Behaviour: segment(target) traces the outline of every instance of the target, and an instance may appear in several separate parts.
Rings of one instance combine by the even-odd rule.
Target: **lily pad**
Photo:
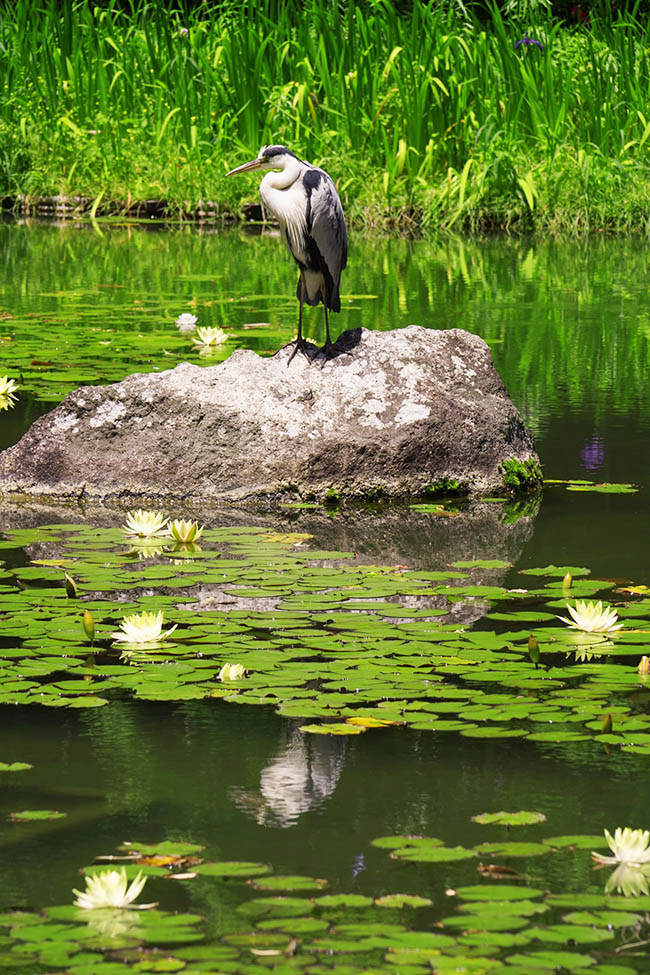
[[[265,864],[245,861],[223,861],[214,863],[206,862],[198,865],[194,868],[198,874],[214,877],[227,878],[245,878],[261,876],[271,872],[271,867]]]
[[[50,820],[63,818],[68,814],[55,810],[23,810],[21,811],[11,812],[8,817],[10,821],[17,822],[24,822]]]
[[[398,894],[388,894],[374,899],[375,905],[380,907],[397,908],[408,907],[415,908],[429,906],[433,904],[432,899],[418,895]]]
[[[544,855],[550,852],[550,848],[542,843],[519,841],[514,841],[510,842],[494,842],[496,843],[485,842],[473,848],[479,856],[499,856],[522,857],[537,856]]]
[[[248,881],[255,890],[270,891],[282,890],[293,891],[321,890],[327,886],[327,880],[299,875],[273,875],[262,879]]]
[[[543,813],[522,811],[514,813],[502,812],[493,813],[485,813],[472,816],[472,821],[485,825],[490,824],[494,824],[510,826],[519,825],[529,825],[539,823],[546,821],[546,817]]]

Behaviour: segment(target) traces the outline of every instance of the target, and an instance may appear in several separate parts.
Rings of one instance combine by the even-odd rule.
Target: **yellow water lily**
[[[189,520],[179,519],[175,519],[169,523],[168,530],[170,535],[177,541],[185,544],[199,541],[205,526],[199,526],[198,522]]]
[[[109,908],[129,908],[142,890],[146,882],[147,878],[139,872],[129,886],[125,867],[120,870],[107,869],[86,877],[86,891],[72,890],[77,896],[74,905],[86,909]],[[145,905],[149,907],[154,905]]]
[[[598,864],[613,864],[624,863],[630,866],[639,866],[646,863],[650,863],[650,850],[648,846],[650,839],[650,830],[623,828],[617,827],[613,838],[608,830],[604,830],[605,837],[611,850],[614,855],[607,857],[592,851],[592,857]]]
[[[136,536],[142,538],[149,538],[163,535],[167,533],[168,523],[168,519],[163,512],[142,509],[127,512],[126,523],[121,530],[128,536]]]
[[[166,639],[176,630],[177,624],[165,631],[162,630],[163,620],[163,612],[144,612],[125,616],[120,624],[121,629],[110,634],[114,641],[143,645],[157,643]]]
[[[221,669],[218,675],[218,680],[225,681],[238,680],[244,678],[246,672],[244,667],[239,664],[226,663]]]
[[[223,329],[216,327],[199,327],[196,329],[197,337],[192,339],[196,345],[203,346],[217,346],[227,341],[228,336]]]
[[[572,619],[561,616],[556,617],[574,629],[592,633],[610,633],[622,628],[623,623],[617,623],[618,617],[616,611],[610,607],[603,608],[602,601],[576,600],[575,608],[567,604],[567,609]]]

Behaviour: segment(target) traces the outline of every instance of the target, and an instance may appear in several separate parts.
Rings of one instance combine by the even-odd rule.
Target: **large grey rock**
[[[342,496],[417,495],[453,480],[469,494],[483,494],[509,487],[537,487],[540,469],[530,436],[496,372],[488,346],[478,337],[461,330],[436,331],[412,326],[391,332],[348,331],[336,343],[341,353],[327,362],[321,357],[310,363],[300,354],[286,367],[293,346],[282,349],[272,358],[262,358],[250,351],[237,351],[222,364],[207,368],[184,363],[167,372],[135,375],[108,387],[83,387],[67,396],[55,410],[37,420],[20,442],[0,455],[0,494],[52,497],[58,500],[91,499],[134,501],[150,499],[235,500],[338,494]]]

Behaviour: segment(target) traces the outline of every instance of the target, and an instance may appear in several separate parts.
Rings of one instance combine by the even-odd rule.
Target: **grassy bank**
[[[208,14],[204,6],[187,16],[138,0],[127,11],[124,4],[20,0],[0,5],[0,77],[4,94],[0,107],[0,194],[10,201],[48,196],[88,197],[96,214],[116,201],[164,200],[171,214],[196,212],[206,200],[217,216],[237,215],[244,201],[257,199],[256,180],[224,180],[226,170],[255,154],[261,143],[280,142],[328,169],[337,181],[349,218],[360,225],[468,229],[512,228],[549,231],[646,230],[650,229],[650,30],[631,15],[592,14],[587,22],[569,29],[539,10],[536,22],[503,18],[497,11],[479,23],[459,4],[426,5],[419,0],[399,16],[390,2],[336,5],[317,0],[295,3],[226,3]]]

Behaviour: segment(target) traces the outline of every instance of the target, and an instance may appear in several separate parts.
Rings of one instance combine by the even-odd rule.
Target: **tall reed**
[[[486,22],[476,20],[461,3],[417,1],[400,13],[389,0],[364,4],[265,0],[228,0],[213,8],[196,7],[185,15],[150,0],[109,0],[100,6],[85,0],[4,0],[0,5],[0,193],[84,193],[99,198],[167,197],[172,208],[188,208],[207,196],[232,209],[247,184],[223,184],[223,172],[266,142],[282,142],[334,171],[351,211],[387,213],[391,205],[426,222],[451,226],[490,218],[495,223],[552,221],[554,213],[571,213],[580,221],[616,221],[615,200],[641,224],[646,219],[641,184],[647,177],[650,142],[650,29],[631,14],[594,13],[588,25],[568,29],[539,7],[534,27],[518,18],[505,19],[494,5]]]

